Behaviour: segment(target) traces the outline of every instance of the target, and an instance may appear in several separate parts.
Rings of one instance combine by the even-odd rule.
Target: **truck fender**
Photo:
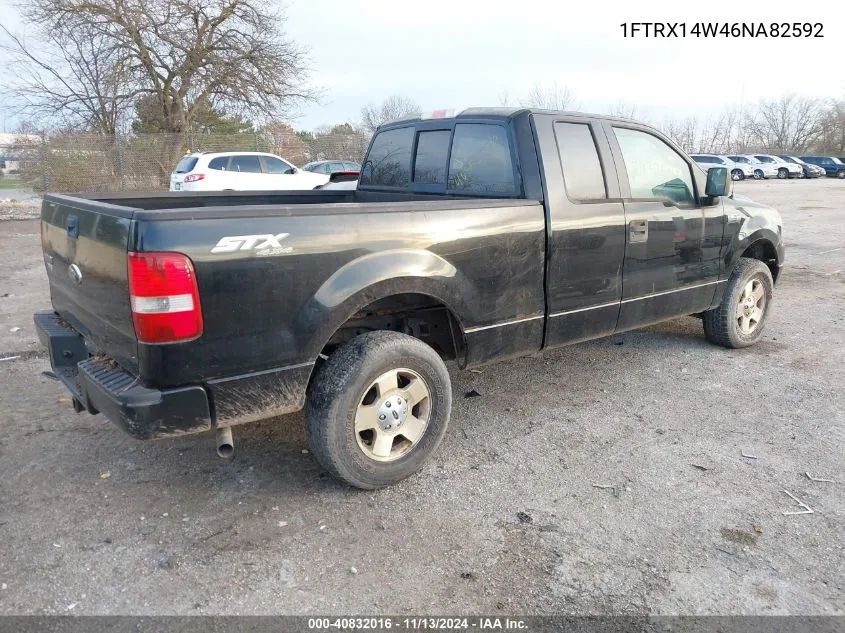
[[[443,304],[457,320],[462,332],[470,313],[469,305],[478,305],[478,290],[453,265],[440,256],[425,250],[394,250],[368,254],[347,263],[328,278],[298,314],[294,331],[312,341],[309,355],[315,359],[334,333],[357,312],[375,301],[394,295],[410,293],[426,295]]]
[[[776,257],[778,266],[783,265],[783,253],[780,236],[769,227],[757,228],[748,233],[746,230],[753,227],[743,226],[742,230],[737,235],[728,249],[726,253],[725,262],[725,270],[723,278],[728,278],[736,264],[745,252],[756,243],[769,244],[773,250]]]

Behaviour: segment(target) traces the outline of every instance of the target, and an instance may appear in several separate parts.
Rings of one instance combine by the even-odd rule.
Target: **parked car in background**
[[[734,162],[745,165],[746,164],[751,165],[754,179],[763,179],[777,176],[777,170],[775,166],[771,164],[767,164],[762,162],[753,156],[749,155],[728,155],[727,157]]]
[[[353,190],[357,189],[358,182],[360,171],[343,171],[341,172],[336,172],[331,175],[328,183],[316,187],[316,189],[321,189]]]
[[[777,177],[781,179],[800,177],[803,173],[803,169],[796,164],[787,162],[777,156],[765,154],[758,154],[753,157],[765,164],[775,165],[777,172]]]
[[[352,171],[359,172],[361,168],[360,164],[351,161],[329,160],[323,161],[313,161],[303,166],[303,169],[311,172],[329,175],[335,173]]]
[[[826,175],[824,171],[821,167],[807,163],[794,156],[783,155],[778,157],[789,163],[793,163],[801,166],[804,178],[815,178]]]
[[[729,170],[732,180],[737,181],[753,177],[753,169],[749,163],[742,164],[734,162],[726,156],[711,154],[690,154],[691,158],[706,171],[713,167],[725,167]]]
[[[237,191],[260,190],[310,190],[328,181],[328,176],[302,170],[274,154],[255,152],[211,152],[186,154],[179,162],[170,177],[170,191]]]
[[[845,163],[836,157],[822,156],[800,156],[801,160],[818,166],[825,170],[826,175],[830,177],[845,178]]]

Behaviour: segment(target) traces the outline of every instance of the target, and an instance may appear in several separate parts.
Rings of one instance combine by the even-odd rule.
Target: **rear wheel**
[[[307,425],[311,447],[315,457],[334,477],[352,486],[364,489],[375,489],[398,482],[419,470],[436,449],[445,433],[451,409],[451,384],[445,365],[433,349],[418,339],[397,332],[377,331],[358,336],[335,351],[320,368],[308,397]]]
[[[744,176],[743,172],[739,169],[734,169],[731,173],[731,177],[733,181],[739,181],[744,179]]]
[[[706,338],[712,343],[730,348],[741,348],[755,344],[760,340],[772,299],[774,286],[771,271],[762,261],[748,258],[741,258],[735,267],[727,284],[721,305],[717,308],[703,312],[703,325]]]
[[[764,178],[764,176],[763,171],[759,169],[755,169],[753,173],[753,178],[759,180]]]

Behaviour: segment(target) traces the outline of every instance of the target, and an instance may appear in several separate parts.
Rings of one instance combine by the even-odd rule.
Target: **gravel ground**
[[[450,366],[456,395],[452,423],[438,454],[419,475],[389,489],[367,494],[341,487],[326,476],[307,453],[302,418],[296,415],[236,429],[237,457],[230,463],[216,458],[211,434],[145,443],[134,441],[100,416],[74,414],[62,386],[40,375],[49,365],[36,341],[30,314],[49,305],[36,221],[0,221],[0,357],[21,356],[0,362],[0,614],[349,614],[360,613],[785,614],[845,614],[845,459],[843,353],[845,346],[845,182],[818,180],[738,183],[737,192],[778,207],[784,214],[788,257],[763,342],[748,350],[729,351],[706,344],[699,320],[688,318],[467,373]],[[800,508],[783,490],[808,504],[814,514],[783,515]],[[811,482],[805,472],[835,482]],[[474,388],[482,397],[463,398]]]

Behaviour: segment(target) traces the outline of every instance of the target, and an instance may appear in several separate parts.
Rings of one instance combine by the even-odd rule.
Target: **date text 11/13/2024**
[[[675,23],[665,22],[627,22],[619,25],[625,38],[643,37],[648,38],[683,38],[687,37],[706,38],[726,37],[731,38],[793,38],[824,37],[822,23],[779,22],[765,23],[708,23],[698,22],[691,24],[680,22]]]
[[[528,633],[529,626],[525,619],[508,617],[401,617],[380,616],[376,617],[342,617],[308,618],[308,630],[339,630],[343,631],[358,630],[392,630],[403,631],[426,630],[495,630],[518,631],[522,633]]]

